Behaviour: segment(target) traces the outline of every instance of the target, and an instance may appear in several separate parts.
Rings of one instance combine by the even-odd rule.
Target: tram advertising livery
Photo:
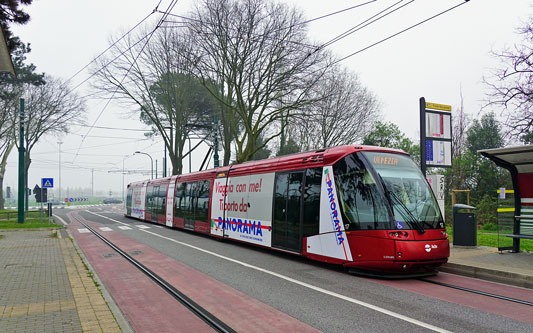
[[[128,184],[126,205],[126,216],[177,228],[186,229],[273,249],[297,254],[314,260],[342,265],[355,273],[382,274],[422,274],[434,272],[436,268],[447,262],[449,255],[449,244],[442,215],[432,192],[418,167],[407,154],[399,150],[367,146],[343,146],[251,162],[183,175]]]

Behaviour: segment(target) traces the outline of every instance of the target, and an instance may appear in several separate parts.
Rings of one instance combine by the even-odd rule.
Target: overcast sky
[[[472,0],[464,5],[409,31],[342,61],[343,65],[359,74],[362,83],[376,94],[381,103],[383,119],[397,124],[406,135],[414,139],[418,139],[418,99],[424,95],[427,101],[451,105],[455,110],[460,102],[459,94],[462,86],[465,110],[477,118],[487,91],[480,80],[499,64],[490,54],[490,50],[499,50],[519,41],[515,29],[526,21],[531,11],[530,0]],[[148,153],[157,161],[160,177],[163,154],[162,141],[145,139],[141,131],[104,129],[99,127],[130,129],[144,129],[136,117],[125,116],[126,110],[112,103],[103,111],[105,101],[89,100],[88,124],[93,124],[99,113],[103,113],[83,143],[80,138],[87,133],[89,127],[73,127],[71,134],[60,137],[46,136],[32,152],[32,163],[28,182],[30,189],[44,177],[54,177],[56,198],[59,179],[59,139],[63,142],[61,146],[61,169],[62,197],[66,196],[67,188],[90,188],[94,181],[94,191],[112,191],[114,196],[121,196],[123,178],[125,183],[148,178],[148,175],[134,174],[123,176],[111,171],[136,170],[150,170],[150,159],[143,155],[131,155],[138,150]],[[28,59],[37,66],[39,72],[66,79],[75,74],[108,46],[109,37],[128,30],[151,12],[159,0],[102,0],[82,1],[34,0],[33,4],[25,8],[32,20],[24,26],[14,26],[13,31],[27,43],[31,43],[32,51]],[[372,25],[330,46],[332,52],[342,58],[462,2],[458,0],[403,0],[409,5]],[[309,23],[310,38],[318,42],[325,42],[396,2],[387,0],[378,0],[358,8]],[[310,19],[369,1],[365,0],[352,1],[281,0],[299,7]],[[14,149],[9,159],[4,186],[17,187],[17,153]],[[203,148],[192,156],[192,170],[198,170],[207,150]],[[172,13],[186,15],[192,2],[180,0]],[[83,71],[73,79],[76,84],[88,78],[88,71]],[[76,89],[82,96],[90,92],[88,84]],[[165,9],[171,0],[163,0],[159,9]],[[188,160],[183,170],[188,173]]]

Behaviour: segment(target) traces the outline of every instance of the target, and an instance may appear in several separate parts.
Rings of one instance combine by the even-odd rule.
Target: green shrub
[[[494,223],[490,222],[487,223],[483,225],[482,225],[481,229],[485,231],[498,231],[498,225]]]
[[[478,225],[484,225],[488,223],[497,223],[497,203],[496,199],[489,195],[485,194],[482,199],[477,205],[477,209],[475,213],[476,215]]]

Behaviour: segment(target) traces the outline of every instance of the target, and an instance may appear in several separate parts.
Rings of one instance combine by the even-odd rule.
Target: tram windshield
[[[372,174],[365,166],[357,154],[352,154],[347,156],[333,165],[334,178],[341,209],[345,230],[368,230],[389,229],[393,228],[387,206],[385,197],[382,192],[378,189],[376,180]]]
[[[397,154],[370,152],[363,152],[363,154],[378,173],[380,178],[383,182],[384,189],[393,209],[395,222],[394,228],[401,229],[417,229],[423,232],[424,229],[444,228],[442,216],[437,203],[427,183],[417,165],[407,156]]]

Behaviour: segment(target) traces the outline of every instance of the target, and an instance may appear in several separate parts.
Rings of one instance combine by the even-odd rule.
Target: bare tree
[[[335,68],[324,76],[313,90],[317,95],[315,102],[307,107],[305,117],[296,117],[290,127],[297,134],[302,150],[308,150],[360,142],[372,129],[379,115],[379,104],[375,96],[361,84],[356,74],[345,69]]]
[[[452,156],[459,157],[466,150],[466,146],[467,130],[469,126],[471,121],[468,116],[465,112],[464,107],[464,100],[462,91],[461,87],[460,94],[460,106],[456,112],[454,112],[453,122],[452,139]]]
[[[198,53],[195,63],[196,74],[205,82],[214,81],[218,83],[217,88],[209,90],[225,107],[223,119],[228,115],[227,125],[235,143],[237,163],[250,160],[255,153],[281,134],[281,130],[275,131],[273,124],[288,113],[295,113],[311,102],[309,91],[326,70],[326,53],[305,43],[307,39],[305,26],[301,13],[283,4],[260,0],[205,0],[196,8],[189,26],[195,39],[194,43],[198,48]],[[232,127],[229,121],[240,125]],[[262,142],[257,141],[261,136]]]
[[[487,106],[503,107],[504,111],[507,111],[505,124],[510,128],[510,134],[519,135],[533,132],[533,63],[532,59],[533,55],[533,17],[530,17],[526,25],[517,29],[518,33],[522,36],[522,43],[515,44],[513,48],[506,48],[500,52],[493,52],[493,54],[501,60],[501,67],[493,71],[492,76],[483,79],[489,88],[488,97],[489,101]]]
[[[13,63],[18,77],[14,77],[6,73],[0,73],[0,209],[4,209],[3,183],[6,167],[7,159],[15,144],[15,137],[11,134],[16,125],[15,119],[19,109],[19,99],[23,96],[25,85],[32,85],[36,86],[44,84],[44,73],[36,73],[36,67],[32,64],[26,64],[26,54],[30,52],[31,48],[27,45],[21,42],[17,37],[12,37],[15,47],[12,53]]]
[[[132,114],[140,114],[141,120],[152,127],[152,133],[162,137],[167,148],[172,165],[173,174],[180,174],[182,170],[182,161],[186,154],[182,153],[187,139],[192,133],[206,132],[206,127],[211,126],[214,100],[197,79],[190,74],[193,45],[186,34],[182,34],[180,30],[158,29],[154,32],[151,28],[140,34],[123,39],[110,50],[109,57],[100,59],[93,68],[97,79],[92,85],[107,98],[113,97],[133,108]]]
[[[9,93],[12,96],[7,96],[9,91],[4,90],[2,94],[4,98],[0,98],[0,209],[4,209],[3,184],[7,161],[7,159],[15,143],[12,134],[12,130],[14,126],[13,117],[17,110],[16,102],[17,98],[12,98],[18,96],[18,94]]]
[[[85,108],[84,101],[77,94],[70,91],[69,87],[58,80],[49,76],[45,76],[45,80],[46,84],[40,85],[24,84],[25,110],[25,131],[24,135],[25,151],[25,171],[26,179],[28,179],[28,172],[31,162],[31,151],[34,147],[44,135],[64,133],[68,132],[68,126],[72,124],[79,124],[83,123],[85,115]],[[12,127],[13,138],[16,138],[18,134],[18,118],[14,114],[15,118],[12,122],[17,125]],[[14,140],[17,146],[18,148],[18,141]]]

